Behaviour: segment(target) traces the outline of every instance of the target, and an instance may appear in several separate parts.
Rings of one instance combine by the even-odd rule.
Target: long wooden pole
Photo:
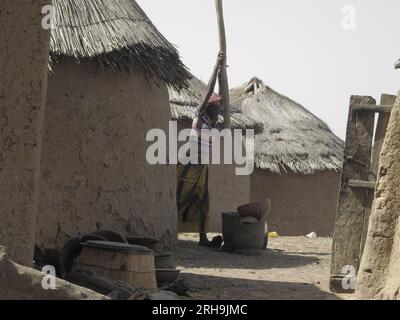
[[[220,87],[220,91],[223,109],[224,125],[225,128],[231,128],[231,113],[229,93],[229,86],[227,72],[227,51],[226,36],[224,19],[223,10],[223,5],[222,0],[215,0],[218,20],[220,50],[224,52],[224,58],[222,67],[220,75],[220,82],[219,80]]]

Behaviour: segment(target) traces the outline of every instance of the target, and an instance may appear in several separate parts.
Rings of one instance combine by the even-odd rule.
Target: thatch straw
[[[90,60],[98,61],[102,66],[118,70],[122,69],[135,72],[141,70],[151,75],[156,75],[168,84],[178,89],[186,86],[186,81],[190,76],[186,68],[180,60],[178,52],[175,47],[164,38],[140,7],[134,0],[52,0],[55,7],[55,28],[52,32],[51,41],[51,61],[55,63],[59,62],[64,58],[73,58],[77,61]]]
[[[207,89],[207,85],[197,78],[191,75],[192,79],[188,81],[189,87],[183,90],[178,91],[172,88],[169,90],[170,98],[171,114],[173,120],[192,120],[195,115],[195,109],[202,100],[206,93]],[[231,119],[232,129],[254,129],[256,134],[262,132],[263,128],[261,123],[240,113],[232,113]],[[223,125],[223,118],[220,114],[218,122],[219,127]]]
[[[306,174],[311,174],[328,170],[338,171],[342,169],[344,143],[332,132],[326,124],[297,103],[286,97],[281,95],[270,88],[257,78],[253,78],[250,82],[231,90],[231,103],[234,110],[262,122],[264,126],[264,131],[256,137],[256,152],[255,157],[256,167],[277,173],[290,172]]]

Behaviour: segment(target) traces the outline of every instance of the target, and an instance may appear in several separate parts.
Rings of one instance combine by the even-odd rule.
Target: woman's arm
[[[224,56],[223,52],[219,52],[218,59],[213,71],[212,75],[208,84],[207,91],[207,92],[201,103],[200,103],[196,109],[197,114],[203,114],[207,111],[206,110],[209,100],[211,96],[214,92],[217,79],[224,57]]]

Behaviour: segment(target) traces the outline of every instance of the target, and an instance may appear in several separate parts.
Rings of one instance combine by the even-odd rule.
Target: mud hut
[[[236,211],[237,207],[250,201],[250,176],[238,176],[235,171],[236,165],[224,165],[210,165],[209,178],[210,206],[210,217],[208,227],[208,231],[221,232],[221,213]],[[201,101],[207,90],[206,84],[194,76],[192,76],[187,89],[179,91],[173,88],[169,89],[171,112],[172,119],[178,122],[178,130],[190,128],[195,114],[195,109]],[[240,113],[234,112],[231,118],[232,128],[245,130],[248,129],[254,129],[256,134],[262,132],[262,124],[259,122]],[[186,225],[180,224],[180,231],[190,231],[197,232],[198,227],[196,222],[192,222]],[[220,115],[218,128],[223,129],[223,117]],[[223,145],[221,148],[221,154],[223,154]]]
[[[51,38],[51,74],[49,78],[47,102],[44,127],[36,242],[42,248],[60,248],[67,239],[101,228],[114,230],[123,233],[135,232],[158,239],[166,247],[171,247],[177,237],[176,216],[176,168],[172,166],[150,166],[146,160],[146,133],[153,128],[164,129],[167,133],[170,114],[168,86],[178,90],[186,85],[186,81],[190,76],[180,59],[177,50],[161,34],[134,0],[54,0],[56,19]]]
[[[259,120],[264,125],[264,131],[256,136],[255,147],[255,172],[251,175],[250,188],[250,201],[257,201],[270,197],[272,204],[272,210],[268,221],[270,228],[277,231],[282,235],[288,235],[292,236],[305,235],[313,231],[322,236],[330,235],[333,231],[341,175],[343,151],[343,142],[330,130],[326,124],[308,111],[303,106],[271,89],[259,79],[255,78],[236,88],[231,90],[231,102],[233,110],[249,117]]]

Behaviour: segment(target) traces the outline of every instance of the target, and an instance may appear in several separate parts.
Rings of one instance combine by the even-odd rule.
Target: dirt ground
[[[269,241],[268,249],[259,256],[245,256],[216,251],[197,246],[197,234],[180,234],[179,239],[179,244],[174,253],[174,258],[178,268],[182,270],[181,278],[185,280],[192,290],[190,295],[194,299],[228,300],[239,299],[266,300],[270,299],[279,300],[291,299],[322,300],[330,300],[343,298],[329,292],[328,287],[332,239],[326,238],[311,239],[304,237],[280,237]]]

